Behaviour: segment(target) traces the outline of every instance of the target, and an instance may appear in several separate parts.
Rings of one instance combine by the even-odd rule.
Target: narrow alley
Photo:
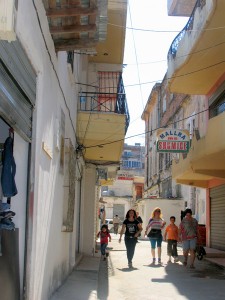
[[[99,270],[96,274],[93,270],[85,271],[76,270],[72,274],[73,280],[68,279],[64,286],[55,294],[52,300],[88,300],[92,299],[106,300],[147,299],[152,300],[161,299],[165,300],[174,299],[178,300],[183,299],[199,300],[204,299],[224,299],[225,287],[224,283],[225,275],[225,270],[221,267],[211,263],[205,259],[201,261],[196,260],[196,268],[193,270],[183,266],[181,262],[182,260],[182,248],[178,247],[180,261],[177,263],[167,263],[166,246],[165,241],[163,244],[162,265],[151,267],[150,245],[148,240],[142,240],[137,244],[133,263],[134,269],[129,269],[127,265],[126,254],[124,242],[118,243],[118,236],[112,234],[112,241],[109,245],[110,253],[109,257],[107,261],[100,260]]]

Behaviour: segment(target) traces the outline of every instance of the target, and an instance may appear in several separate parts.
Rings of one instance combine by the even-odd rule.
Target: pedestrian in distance
[[[118,234],[118,230],[120,222],[120,219],[117,214],[116,214],[114,218],[113,219],[113,224],[114,234],[118,235],[116,234]]]
[[[176,216],[171,216],[170,219],[170,224],[166,227],[164,235],[164,240],[167,241],[167,252],[168,258],[169,256],[168,262],[171,262],[171,257],[175,258],[174,259],[174,262],[178,262],[177,241],[178,243],[178,228],[175,223],[176,218],[174,217]]]
[[[157,207],[152,211],[151,215],[151,219],[150,217],[148,224],[146,228],[145,235],[147,235],[149,238],[151,246],[152,261],[151,265],[155,265],[156,263],[156,256],[155,249],[157,245],[158,253],[158,264],[161,264],[161,247],[163,238],[162,235],[162,230],[164,227],[166,223],[163,219],[162,216],[161,209],[158,207]]]
[[[190,268],[194,269],[195,253],[196,248],[197,244],[197,238],[199,238],[198,223],[196,219],[192,217],[192,210],[190,209],[186,209],[185,212],[185,216],[182,220],[179,226],[179,237],[182,242],[183,250],[183,254],[184,258],[183,265],[187,267],[189,251],[190,253]]]
[[[122,227],[120,234],[119,242],[121,242],[121,239],[124,232],[125,234],[125,238],[124,238],[127,254],[128,263],[128,267],[131,268],[133,267],[132,262],[134,254],[137,241],[137,237],[138,237],[142,230],[142,226],[141,225],[137,219],[136,211],[134,209],[130,209],[127,213],[124,221]]]
[[[107,225],[102,225],[100,230],[97,235],[97,238],[100,238],[101,251],[102,257],[103,255],[103,260],[106,260],[107,255],[106,251],[108,244],[108,242],[111,242],[111,236],[109,232],[108,227]]]

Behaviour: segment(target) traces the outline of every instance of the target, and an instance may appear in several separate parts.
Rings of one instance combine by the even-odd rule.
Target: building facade
[[[82,4],[62,1],[16,1],[2,1],[0,32],[0,90],[1,162],[2,166],[1,183],[3,190],[0,205],[1,221],[0,274],[1,300],[27,299],[31,300],[48,299],[63,282],[84,254],[93,255],[95,248],[96,219],[99,198],[98,173],[98,166],[105,168],[119,164],[122,147],[122,142],[113,143],[118,140],[123,141],[129,121],[129,116],[122,79],[122,69],[127,5],[126,1],[121,4],[113,1],[86,1]],[[107,33],[107,22],[115,24],[121,29],[112,28]],[[12,165],[13,173],[7,172],[6,163],[8,159]],[[14,186],[8,187],[9,175]],[[106,126],[110,123],[110,131]],[[105,88],[111,86],[111,91]]]
[[[224,131],[224,106],[225,76],[224,67],[225,47],[222,37],[224,35],[223,18],[221,13],[224,9],[224,1],[207,0],[203,1],[197,0],[187,24],[174,40],[168,52],[168,74],[169,89],[171,93],[182,93],[193,95],[204,95],[205,99],[204,105],[195,110],[200,116],[200,124],[202,118],[206,119],[200,130],[198,135],[193,138],[190,150],[186,157],[179,156],[179,160],[173,162],[172,170],[173,178],[178,182],[189,186],[205,188],[207,193],[206,212],[206,216],[207,246],[223,250],[225,249],[225,238],[220,228],[223,228],[224,222],[225,205],[224,198],[225,193],[224,160],[224,144],[220,137]],[[177,4],[183,1],[172,1]]]

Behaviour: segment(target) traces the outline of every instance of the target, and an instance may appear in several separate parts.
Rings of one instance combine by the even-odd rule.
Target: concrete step
[[[209,258],[225,258],[225,251],[220,250],[207,247],[204,247],[206,252],[206,257]]]

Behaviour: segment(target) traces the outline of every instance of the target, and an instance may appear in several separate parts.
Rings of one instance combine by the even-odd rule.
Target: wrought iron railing
[[[126,132],[129,125],[130,119],[128,108],[125,91],[122,81],[122,77],[121,79],[117,89],[117,93],[91,92],[81,92],[79,96],[79,104],[78,109],[79,111],[94,112],[100,112],[105,113],[110,112],[118,114],[122,114],[126,116],[125,132]]]
[[[206,0],[197,0],[191,15],[187,23],[183,29],[175,38],[171,44],[171,45],[168,52],[167,59],[169,60],[171,56],[174,58],[176,57],[177,50],[180,42],[183,38],[186,32],[191,31],[193,28],[194,16],[197,8],[200,7],[201,9],[205,6],[206,2]]]

